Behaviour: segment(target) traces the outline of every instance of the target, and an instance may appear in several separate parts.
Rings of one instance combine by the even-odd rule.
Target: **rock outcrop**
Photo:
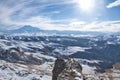
[[[21,49],[15,48],[10,48],[6,50],[1,48],[0,51],[0,59],[5,60],[9,62],[16,63],[30,64],[34,64],[39,65],[44,63],[45,62],[41,59],[39,59],[33,56],[32,54],[28,55],[21,51],[19,50]]]
[[[55,62],[54,68],[52,72],[53,73],[52,80],[85,80],[83,79],[84,77],[82,73],[82,67],[79,62],[78,62],[73,59],[68,59],[58,58]]]

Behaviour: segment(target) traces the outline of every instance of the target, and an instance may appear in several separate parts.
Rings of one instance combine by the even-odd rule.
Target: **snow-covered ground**
[[[3,53],[3,50],[9,50],[11,48],[18,48],[22,51],[27,51],[23,53],[26,55],[32,55],[34,58],[43,60],[43,62],[46,62],[40,65],[36,64],[27,64],[15,63],[11,61],[12,62],[5,61],[7,60],[2,60],[1,58],[0,63],[0,80],[23,80],[21,79],[26,80],[51,80],[52,78],[52,72],[51,74],[53,66],[53,65],[56,58],[46,55],[42,54],[41,53],[36,51],[37,52],[32,52],[32,49],[28,47],[38,48],[39,49],[45,48],[43,46],[43,44],[36,42],[31,42],[17,41],[11,40],[13,41],[5,40],[0,40],[0,55],[2,50]]]
[[[54,52],[58,52],[61,55],[71,55],[75,53],[81,51],[79,52],[83,52],[87,49],[90,49],[91,47],[72,46],[63,46],[63,45],[58,43],[54,43],[48,40],[44,41],[32,41],[12,40],[12,39],[10,40],[0,39],[0,55],[2,51],[3,53],[5,49],[6,50],[9,50],[11,48],[15,48],[20,49],[21,52],[24,52],[25,55],[31,55],[35,58],[38,59],[43,60],[44,63],[42,64],[36,65],[38,64],[25,64],[10,62],[3,59],[0,59],[0,80],[32,80],[52,80],[52,70],[54,65],[54,61],[57,59],[53,56],[49,56],[52,54],[54,54]],[[90,74],[94,77],[96,77],[92,74],[96,74],[95,70],[98,68],[95,66],[90,66],[86,63],[92,63],[99,64],[100,61],[99,60],[95,60],[79,59],[75,59],[79,61],[83,68],[83,74]],[[120,75],[116,73],[114,73],[114,71],[118,71],[113,69],[113,73],[110,73],[110,75],[119,77]],[[115,44],[112,42],[107,42],[107,44]],[[108,75],[105,73],[101,75]],[[102,74],[99,74],[95,76],[98,76]],[[61,39],[57,40],[60,41],[61,41]],[[118,80],[120,79],[116,79],[114,80]],[[118,72],[120,72],[119,70]]]
[[[52,71],[51,67],[52,68],[50,65],[54,63],[46,63],[43,65],[29,65],[25,64],[27,65],[23,64],[15,63],[11,63],[1,60],[0,61],[0,80],[23,80],[21,79],[26,80],[32,80],[30,79],[34,80],[38,80],[36,79],[43,80],[51,80],[51,69]]]
[[[64,49],[61,47],[55,49],[54,52],[58,52],[62,55],[70,55],[80,51],[80,52],[84,52],[86,48],[87,49],[90,49],[88,48],[80,47],[76,46],[72,47],[74,46],[70,46]]]

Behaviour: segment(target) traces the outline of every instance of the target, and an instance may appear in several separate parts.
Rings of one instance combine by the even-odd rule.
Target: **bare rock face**
[[[80,62],[78,62],[73,59],[66,59],[58,58],[55,62],[54,68],[52,72],[53,72],[52,80],[83,80],[84,75],[83,77],[82,73],[82,66],[78,63]]]
[[[54,68],[52,72],[53,73],[52,80],[57,80],[58,75],[65,69],[66,63],[64,59],[60,58],[58,58],[55,62]]]

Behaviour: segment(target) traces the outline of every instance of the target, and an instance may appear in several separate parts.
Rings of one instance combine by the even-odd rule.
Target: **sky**
[[[2,30],[13,29],[17,29],[25,25],[30,25],[41,29],[50,30],[68,30],[87,31],[110,31],[114,32],[116,31],[120,31],[120,0],[0,0],[0,29]]]

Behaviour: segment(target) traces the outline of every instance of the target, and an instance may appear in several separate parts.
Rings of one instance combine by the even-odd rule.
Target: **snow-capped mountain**
[[[7,33],[8,35],[8,33],[12,34],[17,33],[36,33],[41,32],[43,31],[38,28],[34,27],[33,27],[29,25],[26,25],[18,29],[5,31],[5,33]]]

